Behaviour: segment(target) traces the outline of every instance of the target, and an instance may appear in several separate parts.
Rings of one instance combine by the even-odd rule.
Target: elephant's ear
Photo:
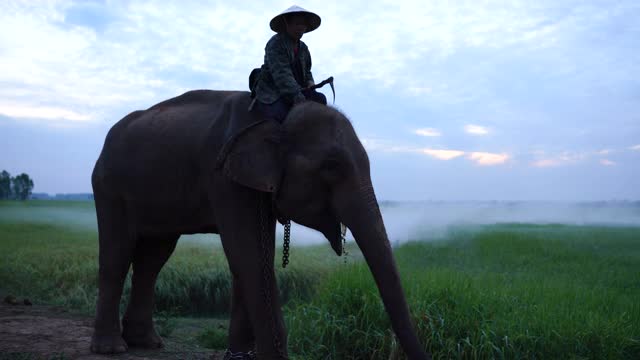
[[[239,184],[264,192],[275,192],[279,184],[282,171],[282,166],[280,158],[280,124],[274,121],[262,121],[246,129],[235,138],[232,143],[228,144],[228,150],[225,155],[223,167],[224,174]]]

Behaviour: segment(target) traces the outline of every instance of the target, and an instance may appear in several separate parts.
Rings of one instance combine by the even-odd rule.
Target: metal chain
[[[227,349],[223,358],[223,360],[252,360],[257,359],[256,354],[254,351],[244,352],[232,352],[228,349]]]
[[[291,224],[290,220],[286,220],[284,224],[284,237],[283,250],[282,267],[285,268],[289,263],[290,238],[290,234]]]
[[[345,225],[341,223],[340,226],[340,235],[342,242],[342,253],[344,264],[348,263],[347,262],[347,258],[349,254],[346,248],[346,235],[347,229],[346,225]]]
[[[347,258],[349,254],[346,248],[346,236],[341,234],[342,242],[342,257],[343,255],[344,264],[347,264]]]
[[[260,200],[258,204],[258,213],[260,228],[259,240],[263,257],[262,261],[263,271],[263,276],[262,293],[266,309],[271,323],[275,349],[280,359],[288,359],[282,350],[282,343],[278,335],[274,314],[272,301],[271,286],[275,280],[272,280],[272,268],[273,264],[270,259],[272,244],[268,243],[271,235],[267,233],[267,226],[273,219],[270,212],[266,209],[271,209],[271,204],[266,203],[264,194],[259,195]]]

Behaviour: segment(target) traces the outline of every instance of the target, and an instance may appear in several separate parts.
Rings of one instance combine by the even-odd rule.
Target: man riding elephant
[[[310,100],[326,105],[327,101],[324,95],[311,88],[315,83],[311,71],[312,62],[310,53],[305,43],[301,41],[303,34],[313,31],[320,26],[321,20],[318,15],[297,6],[292,6],[269,21],[271,29],[277,33],[267,43],[265,49],[264,63],[253,87],[255,92],[256,108],[265,117],[282,123],[292,106],[306,100]]]
[[[288,359],[288,341],[274,267],[277,219],[289,220],[322,233],[338,256],[343,254],[341,223],[349,228],[371,271],[398,342],[409,360],[430,359],[417,337],[371,180],[369,158],[350,121],[337,109],[308,100],[326,103],[325,97],[307,88],[314,82],[310,72],[311,62],[306,46],[299,40],[302,34],[319,27],[320,18],[296,6],[273,19],[270,26],[278,33],[267,44],[265,59],[253,99],[247,91],[194,90],[127,115],[109,130],[91,177],[98,225],[98,297],[90,351],[103,354],[123,353],[131,347],[154,349],[164,346],[153,322],[155,284],[160,271],[174,251],[181,234],[218,233],[231,275],[231,302],[226,359]],[[131,268],[131,288],[126,309],[120,317],[120,305],[124,284]],[[253,100],[261,111],[246,111]],[[277,121],[265,119],[265,113]]]

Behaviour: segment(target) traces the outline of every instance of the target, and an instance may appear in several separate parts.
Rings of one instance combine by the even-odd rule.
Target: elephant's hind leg
[[[127,351],[127,346],[121,335],[119,312],[119,305],[125,278],[130,266],[135,242],[132,236],[133,232],[127,220],[125,205],[123,199],[110,198],[99,192],[95,192],[95,202],[97,214],[99,235],[99,290],[96,308],[96,317],[91,345],[91,351],[97,353],[121,353]]]
[[[152,317],[154,302],[154,290],[157,277],[161,269],[175,249],[179,234],[155,237],[141,237],[137,243],[133,258],[133,269],[131,297],[125,314],[123,318],[123,338],[129,346],[147,348],[159,348],[163,346],[163,341],[154,328]]]

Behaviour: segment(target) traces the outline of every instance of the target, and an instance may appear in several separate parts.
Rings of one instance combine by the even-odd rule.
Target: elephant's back
[[[223,102],[228,98],[234,95],[243,94],[247,94],[247,92],[237,91],[202,90],[192,90],[183,94],[163,101],[149,108],[148,111],[170,107],[178,107],[185,106],[218,104]]]
[[[193,90],[176,97],[163,101],[141,112],[133,119],[128,121],[127,117],[122,119],[122,137],[132,137],[148,135],[161,136],[166,130],[175,135],[183,133],[188,136],[196,135],[190,131],[199,131],[203,127],[207,127],[216,122],[224,121],[225,104],[234,98],[241,99],[249,96],[249,92],[202,90]],[[117,123],[114,128],[119,127]]]
[[[179,174],[192,173],[196,176],[201,162],[202,148],[213,128],[223,129],[228,127],[230,104],[249,103],[251,99],[248,92],[234,91],[194,90],[161,102],[145,110],[132,112],[116,123],[108,133],[101,154],[94,171],[94,178],[99,174],[103,182],[122,185],[122,179],[127,178],[130,186],[136,178],[143,179],[154,177],[168,180],[172,177],[179,177]],[[107,183],[107,187],[114,187]]]
[[[225,103],[241,101],[245,97],[249,98],[249,92],[231,91],[193,90],[176,97],[163,101],[145,110],[139,110],[131,113],[116,123],[109,132],[105,140],[104,149],[113,152],[123,151],[130,152],[143,147],[152,147],[156,149],[170,146],[183,148],[191,146],[204,136],[211,126],[223,126],[228,119],[225,113],[228,107]]]

